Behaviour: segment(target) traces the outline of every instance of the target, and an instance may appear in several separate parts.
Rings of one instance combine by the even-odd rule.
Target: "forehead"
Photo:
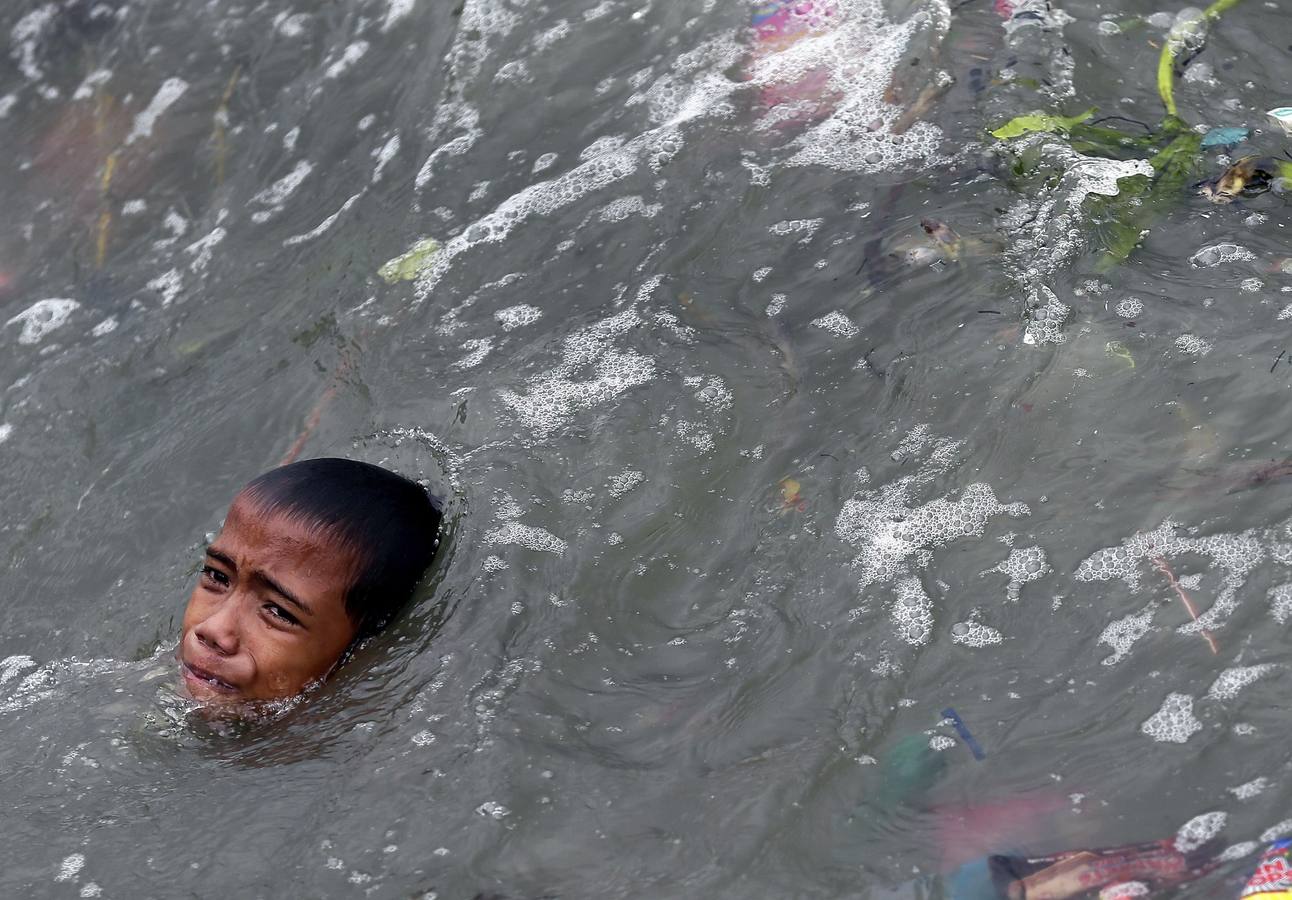
[[[329,531],[309,524],[287,513],[266,510],[265,506],[243,492],[234,499],[216,543],[237,545],[226,549],[233,549],[281,564],[298,564],[313,568],[323,565],[336,568],[348,578],[352,568],[357,561],[356,553]]]

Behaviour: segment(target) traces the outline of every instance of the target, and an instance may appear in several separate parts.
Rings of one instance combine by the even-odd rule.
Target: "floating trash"
[[[1250,134],[1250,129],[1246,127],[1220,127],[1212,129],[1205,134],[1201,142],[1201,148],[1206,149],[1218,147],[1231,147],[1245,141]]]
[[[439,249],[439,244],[431,238],[424,238],[416,242],[403,254],[384,263],[377,272],[387,284],[414,279],[431,264]]]
[[[1252,155],[1237,160],[1216,178],[1203,183],[1200,191],[1215,203],[1227,203],[1241,195],[1250,196],[1261,193],[1272,188],[1277,180],[1292,175],[1292,162],[1275,157],[1263,157]]]
[[[1272,119],[1281,129],[1285,134],[1292,135],[1292,107],[1278,107],[1267,111],[1266,115]]]
[[[1247,882],[1241,894],[1243,898],[1250,897],[1267,898],[1271,900],[1292,897],[1292,841],[1283,838],[1270,845],[1260,859],[1256,869]]]
[[[941,712],[943,718],[950,719],[955,730],[978,762],[985,759],[986,753],[970,731],[954,708],[948,707]]]

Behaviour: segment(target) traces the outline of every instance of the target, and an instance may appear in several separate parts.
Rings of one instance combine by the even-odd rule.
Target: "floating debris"
[[[1266,114],[1285,134],[1292,135],[1292,107],[1277,107],[1266,112]]]
[[[430,238],[423,238],[415,243],[403,254],[388,261],[379,268],[378,274],[386,283],[393,284],[399,281],[414,281],[422,271],[429,268],[439,249],[439,243]]]
[[[956,232],[943,222],[925,217],[920,224],[925,233],[942,251],[946,258],[953,261],[958,259],[962,249],[963,243],[960,237]]]
[[[1244,141],[1250,136],[1250,129],[1246,127],[1220,127],[1209,130],[1203,137],[1200,145],[1202,149],[1209,149],[1219,147],[1231,147]]]
[[[806,507],[806,502],[801,495],[801,483],[790,476],[781,480],[779,484],[779,493],[781,498],[780,511],[783,514],[792,510],[803,511]]]
[[[976,761],[983,761],[986,757],[986,753],[971,733],[959,715],[954,708],[949,707],[940,712],[943,717],[951,720],[952,725],[962,740],[970,750]]]
[[[1092,107],[1075,116],[1066,117],[1038,112],[1016,117],[1005,124],[991,131],[991,135],[999,139],[1010,139],[1033,133],[1067,132],[1076,125],[1086,122],[1098,111]]]
[[[1201,193],[1215,203],[1228,203],[1239,196],[1251,196],[1268,191],[1276,179],[1292,177],[1292,161],[1272,157],[1251,155],[1237,160],[1216,178],[1201,185]]]

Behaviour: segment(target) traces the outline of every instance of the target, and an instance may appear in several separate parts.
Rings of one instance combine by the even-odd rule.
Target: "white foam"
[[[1185,743],[1198,731],[1202,729],[1202,724],[1193,714],[1193,696],[1181,693],[1169,693],[1159,710],[1141,724],[1141,731],[1157,742]]]
[[[1008,273],[1024,292],[1029,315],[1023,342],[1030,344],[1060,343],[1065,339],[1062,326],[1071,313],[1068,305],[1059,300],[1046,281],[1085,250],[1088,230],[1083,205],[1089,195],[1116,196],[1120,191],[1119,180],[1139,176],[1152,178],[1155,172],[1146,160],[1113,160],[1084,156],[1049,135],[1034,135],[1011,143],[1018,153],[1036,153],[1060,174],[1055,182],[1037,195],[1019,201],[1004,214],[999,225],[1010,241],[1004,255],[1009,262]]]
[[[1149,632],[1154,614],[1153,608],[1149,607],[1139,613],[1128,615],[1107,625],[1099,637],[1097,642],[1107,644],[1114,653],[1101,661],[1103,665],[1113,666],[1127,656],[1136,642]]]
[[[1167,562],[1182,556],[1197,555],[1210,559],[1221,572],[1221,588],[1207,610],[1200,615],[1198,622],[1190,622],[1177,629],[1183,633],[1197,633],[1204,629],[1213,630],[1221,626],[1236,607],[1237,592],[1253,569],[1267,556],[1258,532],[1251,530],[1235,534],[1222,533],[1203,537],[1182,536],[1178,533],[1180,526],[1168,520],[1152,531],[1141,531],[1123,540],[1119,546],[1104,548],[1092,554],[1079,564],[1073,577],[1082,582],[1104,581],[1120,578],[1133,590],[1138,589],[1144,572],[1151,568],[1148,564],[1160,559]]]
[[[934,735],[930,737],[928,744],[930,749],[936,752],[944,752],[953,748],[957,745],[955,739],[947,735]]]
[[[1271,783],[1269,778],[1262,776],[1232,788],[1227,789],[1229,793],[1233,794],[1237,800],[1249,800],[1261,794]]]
[[[1271,614],[1279,625],[1284,624],[1292,618],[1292,583],[1285,583],[1272,588],[1268,593],[1271,610]]]
[[[1260,834],[1259,839],[1262,844],[1266,844],[1279,839],[1286,837],[1292,833],[1292,819],[1285,819],[1269,827]]]
[[[995,645],[1002,642],[1002,634],[996,629],[976,621],[956,622],[951,629],[952,642],[974,648],[980,648]]]
[[[705,454],[712,452],[716,446],[716,441],[712,430],[704,423],[685,420],[678,420],[674,425],[673,429],[676,436],[686,443],[697,449],[700,453]]]
[[[838,337],[845,338],[851,338],[857,336],[861,330],[842,312],[836,310],[812,321],[811,325],[825,330]]]
[[[1130,319],[1134,319],[1140,316],[1144,309],[1144,305],[1142,301],[1134,297],[1126,297],[1119,301],[1116,308],[1116,314],[1123,318]]]
[[[696,399],[704,406],[708,407],[710,411],[716,414],[726,413],[731,409],[733,402],[733,394],[722,379],[717,376],[689,376],[683,379],[683,383],[694,391]]]
[[[528,304],[518,304],[495,312],[494,317],[504,331],[511,331],[535,323],[542,315],[542,311],[536,307]]]
[[[14,427],[12,424],[5,422],[0,422],[0,444],[2,444],[10,438],[14,431]],[[1,682],[4,679],[0,679]]]
[[[1186,333],[1177,337],[1174,344],[1177,351],[1185,354],[1202,357],[1211,352],[1213,346],[1210,342],[1191,333]]]
[[[896,634],[908,643],[917,646],[927,643],[930,637],[933,625],[932,602],[918,578],[914,576],[898,578],[894,585],[894,598],[891,608],[891,615],[894,622]]]
[[[636,470],[629,469],[609,478],[609,492],[612,498],[618,499],[640,484],[645,480],[644,473]]]
[[[559,41],[566,37],[571,33],[570,21],[562,19],[552,26],[534,36],[533,40],[535,52],[540,53],[546,50]]]
[[[324,72],[324,79],[330,80],[338,78],[344,74],[366,55],[370,47],[369,42],[362,40],[357,40],[348,45],[343,51],[340,57],[330,64]]]
[[[527,526],[515,521],[508,521],[484,535],[484,543],[489,544],[515,545],[535,551],[548,552],[560,555],[564,554],[568,546],[566,541],[539,527]]]
[[[376,162],[370,181],[374,184],[381,180],[384,170],[397,154],[400,148],[400,136],[397,131],[375,152]]]
[[[1027,323],[1023,336],[1023,343],[1030,344],[1062,343],[1067,339],[1062,329],[1071,313],[1071,308],[1059,300],[1056,294],[1046,285],[1034,285],[1029,296],[1028,305]]]
[[[775,235],[787,235],[799,233],[805,234],[798,243],[808,243],[824,222],[823,217],[814,219],[784,220],[771,225],[768,230]]]
[[[73,853],[64,858],[60,864],[59,871],[55,878],[55,881],[62,882],[73,880],[84,867],[86,860],[85,854],[77,853]]]
[[[857,551],[851,565],[859,574],[858,589],[863,592],[875,584],[893,584],[895,601],[890,608],[895,628],[901,638],[915,644],[927,642],[932,625],[932,603],[915,573],[932,562],[934,550],[961,539],[982,535],[990,518],[1000,515],[1017,516],[1028,515],[1028,507],[1023,503],[1002,504],[984,482],[965,486],[958,500],[940,496],[918,506],[913,500],[914,492],[950,470],[962,444],[935,436],[925,424],[909,431],[891,455],[895,463],[925,457],[923,462],[891,484],[870,488],[869,478],[861,479],[860,489],[846,501],[835,520],[835,534]],[[973,631],[976,636],[988,636],[990,631]],[[968,637],[967,629],[960,629],[960,637]]]
[[[1273,664],[1260,664],[1244,667],[1232,667],[1222,671],[1212,684],[1207,694],[1207,698],[1221,701],[1234,699],[1241,690],[1272,671],[1277,667]]]
[[[158,118],[186,92],[189,86],[187,82],[177,77],[172,77],[163,82],[147,107],[136,115],[132,129],[124,142],[128,145],[139,139],[151,137]]]
[[[184,251],[193,257],[189,269],[196,274],[203,274],[211,262],[214,250],[227,236],[227,230],[222,227],[216,227],[206,235],[184,248]]]
[[[927,121],[915,121],[901,134],[896,126],[905,109],[887,101],[886,94],[894,80],[894,70],[907,53],[928,49],[926,57],[935,58],[950,25],[950,8],[940,0],[922,4],[906,22],[890,22],[879,0],[855,0],[839,3],[838,15],[813,32],[785,47],[757,45],[746,71],[753,85],[761,89],[767,109],[757,127],[764,130],[816,120],[791,141],[793,152],[787,164],[793,166],[813,165],[852,171],[875,171],[933,157],[941,140],[941,130]],[[821,83],[815,96],[796,89],[797,84]],[[949,81],[950,75],[935,71],[929,78],[930,85]]]
[[[663,209],[662,204],[648,204],[640,194],[626,197],[618,198],[609,202],[598,211],[597,216],[602,222],[611,223],[622,221],[634,215],[638,215],[644,218],[653,218]]]
[[[383,33],[388,32],[391,28],[410,14],[415,7],[417,0],[388,0],[387,10],[380,29]]]
[[[1233,262],[1248,262],[1256,260],[1256,254],[1250,250],[1238,244],[1225,242],[1212,245],[1203,246],[1190,257],[1189,261],[1191,266],[1195,268],[1210,268]]]
[[[636,311],[630,308],[570,334],[563,342],[561,362],[551,371],[529,378],[524,393],[509,389],[499,391],[500,399],[522,422],[540,437],[545,437],[562,427],[580,412],[611,402],[630,389],[647,383],[654,377],[656,365],[652,358],[630,350],[621,350],[612,345],[614,341],[643,323]]]
[[[27,655],[12,655],[0,661],[0,685],[12,680],[20,672],[27,668],[35,667],[36,663],[32,657]]]
[[[341,216],[347,211],[363,196],[363,192],[352,195],[337,210],[322,221],[314,228],[307,232],[289,237],[283,241],[283,246],[288,247],[297,245],[315,239],[330,230]]]
[[[73,100],[84,100],[92,98],[96,88],[111,79],[113,72],[107,69],[97,69],[86,75],[73,94]]]
[[[172,269],[154,278],[145,285],[148,290],[161,294],[163,308],[169,306],[175,299],[182,288],[183,282],[182,275],[178,269]]]
[[[1226,862],[1236,860],[1248,856],[1259,849],[1261,845],[1257,842],[1253,841],[1244,841],[1227,847],[1219,853],[1217,859],[1222,862]]]
[[[1228,814],[1222,811],[1212,811],[1194,817],[1179,828],[1174,843],[1175,849],[1181,853],[1189,853],[1199,848],[1218,835],[1226,825]]]
[[[1026,548],[1012,550],[1007,559],[988,571],[1004,573],[1009,580],[1007,586],[1007,599],[1014,603],[1018,600],[1023,585],[1043,578],[1052,571],[1043,548],[1038,545]]]
[[[55,19],[59,7],[54,3],[47,3],[32,10],[20,18],[11,31],[11,54],[17,63],[21,74],[30,81],[38,81],[44,76],[37,62],[38,43],[43,33]]]
[[[254,212],[251,217],[253,222],[262,223],[268,220],[281,211],[282,205],[299,187],[315,168],[310,161],[302,159],[296,163],[292,170],[281,177],[268,187],[254,195],[249,202],[270,208]]]
[[[284,11],[277,14],[272,23],[281,35],[288,38],[295,38],[304,34],[309,18],[306,14],[300,13],[290,14]]]
[[[63,326],[72,314],[80,305],[77,301],[65,298],[51,298],[38,301],[8,320],[5,326],[21,324],[18,342],[24,345],[36,344],[51,332]]]
[[[460,370],[473,368],[481,364],[491,351],[493,346],[493,339],[489,337],[474,339],[470,339],[463,342],[462,347],[466,354],[453,363],[452,367]]]

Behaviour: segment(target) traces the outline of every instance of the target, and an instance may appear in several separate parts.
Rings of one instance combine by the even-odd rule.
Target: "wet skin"
[[[354,576],[355,556],[332,540],[281,514],[266,515],[253,500],[241,493],[234,501],[220,535],[212,542],[185,612],[177,654],[185,687],[195,700],[222,703],[291,697],[330,672],[356,635],[356,628],[344,609],[344,595]]]

